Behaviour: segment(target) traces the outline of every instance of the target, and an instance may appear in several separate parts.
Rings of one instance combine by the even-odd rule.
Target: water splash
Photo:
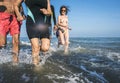
[[[96,78],[100,79],[101,83],[110,83],[101,75],[103,74],[98,74],[95,70],[94,72],[92,71],[87,70],[84,66],[81,65],[80,67],[83,71],[87,72],[90,76],[94,76]]]
[[[30,79],[29,75],[28,77],[27,74],[24,73],[21,77],[21,79],[25,81],[26,82],[28,82]]]

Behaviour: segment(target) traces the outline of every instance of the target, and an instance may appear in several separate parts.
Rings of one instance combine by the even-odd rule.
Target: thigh
[[[16,34],[20,34],[20,26],[21,26],[19,22],[17,20],[15,16],[12,16],[12,18],[9,28],[10,26],[10,33],[12,36]]]
[[[41,41],[41,45],[47,47],[45,46],[50,46],[50,39],[46,38],[42,38]]]
[[[29,39],[38,38],[40,37],[37,35],[38,33],[35,29],[35,25],[31,18],[28,16],[26,22],[26,28],[27,34],[29,38]]]
[[[0,20],[0,35],[2,36],[6,36],[8,28],[8,24],[7,20]]]
[[[69,43],[69,33],[67,29],[64,34],[66,44],[67,43]]]
[[[60,42],[64,44],[65,39],[64,41],[64,35],[59,29],[59,36]]]

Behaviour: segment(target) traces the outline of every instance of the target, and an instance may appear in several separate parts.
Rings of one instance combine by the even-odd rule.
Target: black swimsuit
[[[30,39],[33,38],[49,38],[49,27],[48,29],[50,22],[49,24],[49,19],[46,18],[48,17],[44,15],[40,10],[42,8],[48,9],[47,8],[47,0],[26,0],[25,2],[28,8],[28,11],[29,13],[27,17],[26,26],[28,36]],[[41,25],[44,25],[44,29],[41,29]]]

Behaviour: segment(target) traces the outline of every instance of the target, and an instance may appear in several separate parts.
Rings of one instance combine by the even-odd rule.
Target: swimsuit
[[[17,21],[16,16],[5,12],[0,12],[0,34],[4,36],[6,36],[9,31],[11,36],[12,34],[12,36],[16,34],[19,34],[20,32],[20,23]]]
[[[50,20],[49,21],[50,18],[44,15],[40,10],[42,8],[48,9],[47,8],[47,0],[26,0],[25,2],[27,6],[28,12],[27,18],[26,25],[27,32],[29,39],[36,38],[49,38],[49,34],[50,36],[49,32]]]

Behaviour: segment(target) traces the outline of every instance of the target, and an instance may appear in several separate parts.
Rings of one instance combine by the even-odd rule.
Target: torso
[[[7,9],[3,12],[11,13],[9,14],[14,14],[14,5],[13,5],[15,0],[4,0],[4,2],[0,2],[1,3],[3,4],[0,6],[5,6],[6,8]]]
[[[33,15],[36,22],[44,22],[45,18],[45,15],[41,12],[40,11],[41,8],[46,8],[47,10],[47,0],[26,0],[25,2],[28,7],[31,11]]]
[[[66,16],[59,16],[60,22],[61,25],[66,26],[68,25],[68,17]],[[65,28],[61,26],[61,28],[65,29]]]

